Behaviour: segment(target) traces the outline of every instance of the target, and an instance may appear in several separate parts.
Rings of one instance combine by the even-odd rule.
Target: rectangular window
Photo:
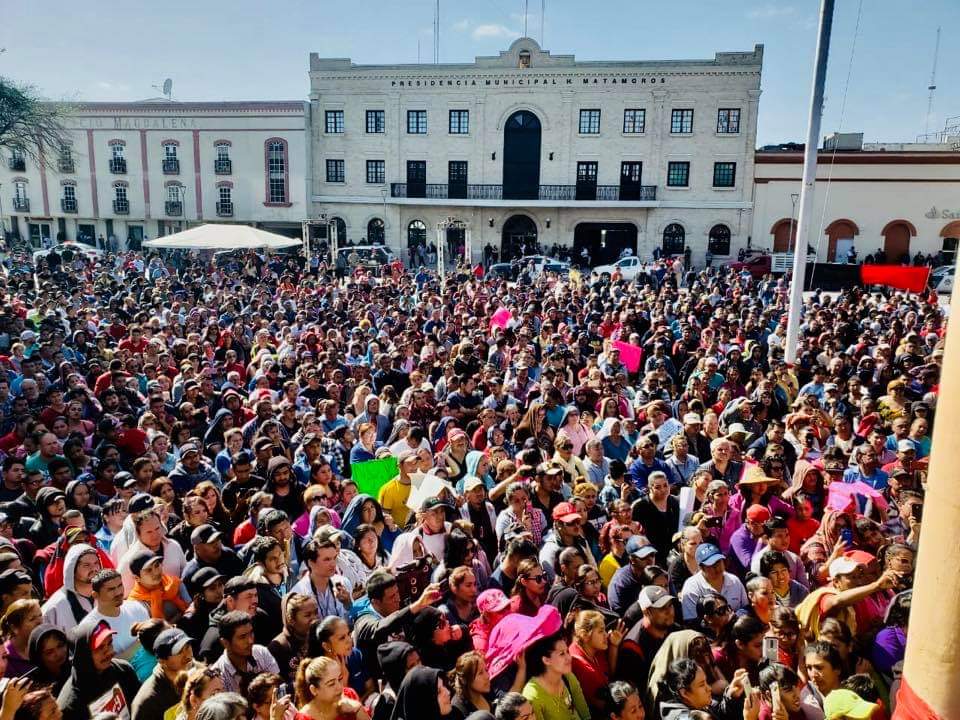
[[[70,185],[64,185],[63,188],[63,195],[64,199],[71,203],[76,202],[76,194],[75,187]]]
[[[344,112],[341,110],[327,110],[325,113],[325,132],[328,134],[340,134],[344,132]]]
[[[469,110],[450,110],[449,115],[449,134],[469,134]]]
[[[115,188],[115,200],[121,203],[125,203],[127,200],[127,188],[122,185],[116,185]]]
[[[640,134],[645,132],[645,109],[627,109],[624,111],[623,130],[623,134]]]
[[[122,160],[124,157],[124,146],[120,144],[113,144],[111,147],[113,159]]]
[[[408,110],[407,115],[407,130],[408,134],[427,134],[427,110]]]
[[[369,134],[380,134],[385,133],[385,110],[366,110],[366,132]]]
[[[673,134],[688,134],[693,132],[693,117],[694,113],[693,109],[673,109],[671,115],[671,127],[670,132]]]
[[[599,134],[600,130],[600,117],[601,111],[598,109],[581,109],[579,120],[579,134]]]
[[[218,188],[219,200],[222,203],[230,203],[232,199],[232,189],[227,186],[221,186]]]
[[[177,146],[172,144],[167,144],[163,146],[164,150],[164,158],[168,160],[177,160]]]
[[[25,200],[27,196],[26,183],[20,181],[14,183],[14,191],[15,199],[21,201]]]
[[[381,184],[385,183],[385,160],[366,160],[366,182],[373,184]]]
[[[270,142],[268,150],[268,194],[270,203],[285,203],[287,199],[286,186],[286,170],[285,145],[282,141]]]
[[[223,143],[216,145],[216,159],[220,161],[230,160],[229,151],[229,146]]]
[[[467,161],[448,161],[448,198],[455,199],[464,199],[467,197],[468,175],[468,165]]]
[[[173,185],[167,186],[167,201],[171,203],[176,203],[180,202],[181,196],[181,190],[179,186]]]
[[[690,162],[668,162],[667,187],[687,187],[689,184],[689,176]]]
[[[345,161],[341,159],[328,159],[326,162],[326,182],[341,183],[345,182]]]
[[[717,131],[718,134],[735,134],[739,133],[740,116],[740,108],[722,108],[718,110]]]
[[[714,162],[713,187],[735,187],[736,163],[732,162]]]

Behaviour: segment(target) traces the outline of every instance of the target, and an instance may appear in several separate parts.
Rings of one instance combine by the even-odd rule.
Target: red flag
[[[861,265],[861,280],[864,285],[885,285],[899,289],[917,293],[923,292],[927,285],[930,271],[929,267],[923,266],[886,265]]]

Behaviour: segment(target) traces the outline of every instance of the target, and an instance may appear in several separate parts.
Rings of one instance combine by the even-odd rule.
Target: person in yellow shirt
[[[399,474],[380,488],[377,498],[385,512],[390,514],[398,527],[404,528],[412,512],[406,504],[411,491],[411,474],[417,471],[418,463],[417,455],[412,451],[402,451],[398,457],[398,464]]]

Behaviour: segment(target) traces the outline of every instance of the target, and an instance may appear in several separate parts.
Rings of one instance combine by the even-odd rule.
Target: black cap
[[[438,507],[446,509],[453,509],[452,505],[439,497],[429,497],[422,502],[421,507],[421,511],[426,511],[438,508]]]
[[[0,573],[0,594],[10,593],[15,587],[25,584],[34,584],[29,574],[22,570],[16,569],[8,569]]]
[[[158,635],[153,644],[154,654],[158,659],[166,659],[181,652],[185,647],[191,643],[191,639],[184,631],[177,628],[170,628],[163,631]]]
[[[128,505],[128,510],[130,513],[134,513],[152,509],[155,505],[155,500],[153,496],[145,493],[139,493],[131,498]]]
[[[224,593],[227,596],[235,597],[244,591],[257,588],[257,582],[249,577],[237,576],[232,578],[225,584]]]
[[[209,524],[202,524],[193,530],[190,537],[191,545],[203,544],[216,542],[222,538],[222,533],[218,531],[215,527]]]
[[[184,579],[191,596],[197,595],[217,581],[223,579],[223,576],[218,573],[214,567],[202,567]]]
[[[149,551],[141,551],[133,555],[129,563],[129,568],[132,574],[139,576],[146,565],[155,560],[162,561],[162,556]]]

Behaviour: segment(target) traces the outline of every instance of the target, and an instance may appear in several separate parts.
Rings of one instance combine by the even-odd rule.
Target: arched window
[[[367,241],[371,244],[385,244],[385,236],[384,221],[379,218],[372,218],[367,225]]]
[[[683,226],[677,223],[671,223],[663,230],[662,247],[664,256],[674,255],[683,253],[685,245],[685,230]]]
[[[731,233],[729,228],[723,224],[717,224],[710,229],[708,240],[708,251],[713,255],[718,255],[725,256],[730,254],[730,245]]]
[[[426,246],[427,231],[426,226],[421,220],[415,220],[409,223],[407,232],[408,238],[408,247],[413,248]]]

